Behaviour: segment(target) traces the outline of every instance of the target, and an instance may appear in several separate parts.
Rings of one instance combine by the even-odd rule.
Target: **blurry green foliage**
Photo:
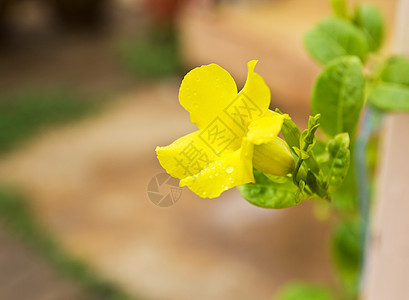
[[[307,32],[304,40],[307,50],[314,59],[322,64],[326,64],[336,58],[347,55],[357,56],[364,63],[369,53],[375,52],[379,50],[384,40],[384,34],[385,30],[383,17],[381,13],[375,6],[365,3],[357,5],[354,10],[352,15],[348,14],[347,0],[331,0],[331,3],[334,16],[321,21],[316,27]]]
[[[332,8],[332,10],[335,16],[346,19],[348,18],[348,9],[347,4],[345,0],[330,0]]]
[[[349,297],[355,298],[358,292],[358,283],[361,249],[361,224],[357,221],[344,220],[339,222],[335,228],[332,238],[332,251],[335,262],[337,266],[337,269],[340,274],[346,292]]]
[[[176,33],[172,28],[162,28],[149,31],[149,32],[144,35],[125,41],[119,49],[118,53],[121,64],[127,71],[139,78],[153,79],[170,76],[178,74],[181,69],[181,60],[179,54],[178,43]]]
[[[9,151],[47,126],[59,124],[78,119],[86,114],[97,111],[97,104],[70,90],[62,89],[55,89],[51,90],[25,90],[13,95],[0,96],[0,154]],[[90,299],[112,299],[119,300],[131,298],[114,285],[98,276],[92,269],[82,262],[67,255],[50,236],[48,232],[38,223],[32,214],[23,196],[12,189],[4,186],[0,186],[0,220],[5,227],[39,252],[60,272],[81,284],[90,295]]]
[[[334,298],[332,292],[329,288],[322,286],[304,283],[290,283],[282,288],[279,292],[275,298],[275,300],[333,300]]]
[[[390,83],[394,83],[403,85],[409,87],[409,59],[404,56],[391,56],[385,63],[380,76],[382,81]]]
[[[91,299],[111,300],[121,300],[132,299],[113,284],[101,278],[90,268],[78,260],[67,255],[54,241],[42,226],[37,221],[34,217],[24,197],[9,187],[0,186],[0,214],[1,222],[12,232],[42,254],[56,269],[64,275],[81,284],[85,291],[89,292]]]
[[[382,110],[405,110],[409,99],[409,89],[407,90],[409,63],[404,57],[393,58],[386,62],[371,68],[365,68],[368,72],[364,73],[365,62],[368,60],[373,63],[372,59],[384,41],[384,22],[381,12],[370,4],[358,4],[350,11],[347,0],[330,0],[334,16],[320,22],[306,34],[304,42],[307,50],[316,61],[324,65],[323,70],[316,80],[313,90],[311,107],[314,114],[321,114],[321,128],[328,138],[337,137],[328,143],[326,139],[314,146],[313,152],[318,164],[322,165],[325,173],[325,162],[330,162],[328,169],[333,170],[327,182],[334,187],[329,189],[332,193],[331,207],[338,217],[333,232],[331,246],[340,285],[337,289],[339,299],[357,299],[359,279],[362,264],[363,250],[367,220],[366,216],[369,205],[369,193],[365,193],[365,178],[367,165],[355,161],[363,151],[363,158],[372,161],[376,158],[376,146],[372,147],[371,159],[364,154],[369,154],[362,127],[357,138],[355,134],[362,110],[366,101]],[[309,289],[302,286],[289,290],[287,298],[279,298],[279,300],[296,299],[322,299],[317,296],[309,294]],[[359,148],[357,141],[363,140],[363,146]],[[366,130],[371,127],[364,120]],[[343,161],[350,161],[349,170],[348,165]]]
[[[307,50],[314,59],[323,64],[329,63],[332,60],[339,57],[348,55],[360,57],[361,61],[365,61],[368,51],[368,47],[365,35],[355,26],[351,22],[347,20],[335,17],[331,17],[321,22],[314,28],[307,33],[304,40]]]
[[[378,50],[381,46],[383,42],[384,36],[384,21],[381,13],[376,6],[368,3],[360,3],[355,9],[355,14],[353,17],[353,21],[362,31],[366,37],[370,53]]]
[[[373,183],[375,183],[375,179],[377,168],[377,163],[379,160],[380,155],[379,154],[380,142],[381,138],[379,132],[376,132],[371,136],[367,146],[367,162],[366,162],[368,166],[369,174],[371,177]]]
[[[344,181],[337,191],[333,195],[332,204],[334,208],[338,211],[343,214],[347,214],[356,215],[357,213],[357,207],[358,203],[357,194],[356,171],[354,161],[355,160],[351,159],[349,169]],[[352,154],[354,152],[350,150]]]
[[[368,100],[369,103],[378,109],[384,111],[409,111],[409,59],[402,56],[391,56],[385,63],[380,75],[379,82],[377,82],[371,88]]]
[[[373,87],[367,101],[378,109],[384,111],[404,111],[409,112],[409,87],[404,86],[399,84],[391,83],[382,83]]]
[[[18,93],[12,95],[0,96],[0,154],[10,150],[27,138],[43,129],[46,125],[58,124],[77,119],[95,110],[96,104],[86,99],[82,96],[68,89],[56,89],[52,90],[24,90]]]

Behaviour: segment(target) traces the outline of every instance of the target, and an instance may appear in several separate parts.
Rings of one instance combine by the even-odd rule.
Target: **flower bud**
[[[292,155],[289,147],[286,142],[278,137],[274,137],[276,138],[271,142],[259,145],[254,145],[253,164],[254,167],[262,172],[277,176],[284,176],[290,173],[294,170],[295,166],[295,161]]]

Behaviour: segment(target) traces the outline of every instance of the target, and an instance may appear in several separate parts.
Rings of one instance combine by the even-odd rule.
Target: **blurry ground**
[[[0,297],[3,299],[57,299],[66,300],[75,299],[82,300],[89,299],[82,289],[75,284],[64,278],[50,266],[44,258],[39,255],[24,243],[13,237],[0,225],[0,282]]]
[[[90,263],[106,276],[117,282],[134,294],[156,299],[187,299],[193,296],[197,299],[263,299],[269,297],[278,286],[293,278],[308,278],[312,280],[328,282],[330,278],[325,248],[327,229],[312,218],[308,203],[290,210],[272,211],[256,208],[245,202],[234,189],[219,199],[211,200],[199,199],[187,190],[183,191],[181,199],[174,207],[161,209],[148,202],[145,189],[151,177],[162,171],[153,151],[156,145],[164,145],[193,129],[186,114],[176,101],[177,82],[161,83],[146,90],[130,94],[116,101],[105,113],[94,119],[44,134],[25,148],[3,158],[0,163],[0,179],[22,188],[31,199],[33,208],[46,227],[52,231],[69,251]]]
[[[332,283],[327,246],[329,226],[314,219],[310,202],[288,210],[264,210],[251,205],[241,198],[236,190],[227,191],[218,199],[200,199],[185,188],[178,203],[170,208],[158,208],[149,202],[146,191],[148,182],[154,175],[163,172],[155,156],[154,150],[157,145],[166,145],[194,129],[187,114],[177,102],[177,90],[181,79],[173,78],[155,82],[136,79],[123,71],[115,56],[116,47],[111,46],[117,37],[102,32],[91,36],[68,33],[53,39],[46,38],[44,43],[28,43],[23,39],[19,47],[1,47],[0,52],[0,89],[7,93],[29,86],[45,86],[66,85],[111,101],[100,114],[73,124],[50,128],[15,151],[0,157],[0,180],[18,188],[28,196],[35,215],[69,253],[82,259],[96,269],[99,273],[115,282],[136,297],[144,299],[269,299],[278,287],[290,280],[303,279],[315,282]],[[55,288],[57,294],[45,297],[44,290],[32,290],[31,299],[63,299],[61,295],[74,295],[69,299],[79,299],[85,296],[76,284],[60,277],[36,254],[1,230],[0,235],[0,299],[26,299],[27,286],[42,286],[37,280],[44,280],[47,292]],[[300,1],[288,1],[290,10],[300,8]],[[29,271],[31,264],[40,265],[35,277]],[[300,115],[296,105],[291,114]],[[295,72],[284,76],[299,78]],[[259,51],[259,45],[255,44],[253,49]],[[27,260],[24,266],[18,265]]]

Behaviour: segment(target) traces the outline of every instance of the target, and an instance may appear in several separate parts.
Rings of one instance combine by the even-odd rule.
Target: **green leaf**
[[[285,118],[282,126],[281,131],[285,140],[290,147],[291,148],[295,147],[300,148],[300,146],[299,142],[301,133],[299,129],[295,123],[291,120],[286,119]]]
[[[362,30],[367,40],[368,46],[370,51],[374,52],[379,49],[382,44],[384,37],[384,23],[382,15],[378,9],[374,6],[370,4],[366,3],[362,3],[357,6],[355,12],[354,21],[357,26]]]
[[[348,10],[346,0],[331,0],[331,2],[332,10],[335,16],[346,19],[348,18]]]
[[[307,173],[306,179],[306,183],[311,192],[317,195],[321,198],[328,198],[328,194],[326,188],[326,187],[324,184],[313,172],[309,171]]]
[[[237,187],[241,194],[247,201],[254,205],[265,208],[276,208],[274,209],[291,207],[297,205],[301,202],[301,198],[302,194],[299,192],[299,188],[289,179],[282,183],[274,182],[269,179],[263,172],[254,169],[255,183],[251,183]]]
[[[391,83],[395,83],[404,85],[409,86],[409,58],[402,56],[393,56],[387,60],[383,69],[381,73],[381,79],[386,82]]]
[[[388,59],[380,75],[382,82],[373,87],[368,98],[368,102],[379,109],[385,111],[409,111],[409,59],[403,56],[395,56]]]
[[[328,188],[329,191],[332,192],[339,188],[346,176],[349,168],[350,162],[350,151],[349,149],[350,141],[349,137],[347,133],[343,133],[338,135],[332,140],[328,144],[329,159]]]
[[[318,162],[321,163],[327,161],[328,161],[329,157],[326,147],[326,145],[323,141],[317,140],[313,148],[312,147],[312,151]]]
[[[321,165],[329,160],[329,155],[326,148],[326,144],[322,141],[316,140],[315,144],[314,145],[311,150],[311,157],[305,161],[307,165],[310,169],[315,175],[319,175],[322,173],[321,170]]]
[[[363,62],[365,59],[368,51],[368,47],[366,38],[362,31],[357,28],[349,21],[339,18],[334,17],[325,20],[320,23],[313,29],[308,32],[307,33],[304,40],[306,47],[311,56],[319,62],[325,64],[329,63],[332,60],[342,56],[349,55],[358,56]]]
[[[294,152],[295,152],[298,157],[304,160],[308,159],[310,156],[307,152],[296,147],[293,147]]]
[[[348,132],[351,137],[353,136],[359,119],[364,97],[364,80],[361,63],[357,57],[349,56],[344,56],[333,61],[327,65],[318,77],[313,88],[311,108],[314,114],[320,113],[321,129],[330,136],[334,136],[339,133]]]
[[[320,125],[320,114],[316,114],[315,116],[310,116],[309,119],[308,124],[308,128],[302,132],[300,141],[300,145],[303,150],[306,143],[308,146],[307,150],[309,151],[314,145],[316,140],[315,135],[316,130],[317,130]]]
[[[276,295],[275,300],[333,300],[334,298],[332,291],[326,287],[313,284],[301,283],[292,283],[283,287]]]
[[[384,111],[409,111],[409,87],[397,84],[391,83],[382,83],[373,87],[368,98],[368,102],[377,108]]]

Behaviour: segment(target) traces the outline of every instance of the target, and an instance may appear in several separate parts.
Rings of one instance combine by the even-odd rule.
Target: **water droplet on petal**
[[[231,173],[234,171],[234,168],[230,166],[226,169],[226,172],[230,174]]]

